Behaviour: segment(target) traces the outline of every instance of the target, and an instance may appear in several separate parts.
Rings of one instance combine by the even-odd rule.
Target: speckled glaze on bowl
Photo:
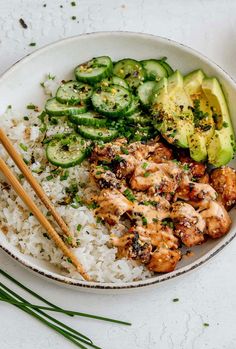
[[[185,74],[197,68],[203,69],[207,75],[217,76],[221,82],[230,108],[235,130],[236,128],[236,105],[234,101],[236,93],[236,84],[231,77],[218,66],[207,58],[195,51],[181,44],[165,38],[140,33],[122,32],[102,32],[81,35],[56,42],[34,52],[15,64],[0,77],[0,116],[5,110],[7,105],[13,105],[15,109],[22,113],[29,102],[42,106],[45,99],[39,84],[45,74],[50,72],[61,80],[72,77],[73,69],[77,64],[95,56],[110,55],[114,61],[128,56],[137,59],[158,58],[166,56],[171,65]],[[235,208],[230,212],[233,222],[230,232],[221,239],[209,240],[204,244],[193,249],[195,256],[181,260],[176,270],[167,274],[160,274],[145,280],[126,283],[122,282],[117,284],[80,281],[60,275],[57,269],[47,263],[22,254],[15,248],[8,243],[4,234],[0,234],[0,247],[7,253],[29,270],[60,284],[89,292],[116,293],[149,287],[176,277],[193,270],[207,261],[224,248],[236,236],[236,221]],[[230,164],[235,167],[235,161]]]

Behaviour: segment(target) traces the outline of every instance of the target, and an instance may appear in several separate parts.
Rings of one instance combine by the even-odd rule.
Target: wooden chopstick
[[[0,141],[8,153],[22,173],[33,189],[41,201],[52,215],[58,224],[64,234],[69,237],[71,241],[71,245],[74,247],[76,246],[76,242],[64,221],[58,213],[45,193],[25,163],[22,158],[16,150],[2,128],[0,128]]]
[[[18,180],[6,164],[2,158],[0,158],[0,170],[12,186],[15,191],[19,196],[25,204],[34,215],[42,226],[45,228],[49,235],[54,241],[56,245],[60,248],[64,255],[68,257],[71,262],[76,268],[83,278],[89,282],[90,278],[77,258],[70,250],[66,245],[58,234],[33,201],[22,186]],[[2,141],[1,136],[0,137],[0,141]],[[0,135],[3,135],[1,131]],[[16,152],[14,148],[13,146],[14,152]]]

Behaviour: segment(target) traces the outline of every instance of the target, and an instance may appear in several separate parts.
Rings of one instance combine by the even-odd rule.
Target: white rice
[[[41,143],[43,134],[40,130],[41,124],[38,118],[39,113],[27,110],[25,115],[29,115],[29,121],[23,119],[23,116],[17,120],[13,119],[12,115],[17,115],[9,107],[5,114],[1,116],[1,125],[9,136],[16,148],[26,160],[30,160],[33,155],[35,162],[29,167],[33,172],[42,166],[46,167],[41,174],[33,173],[61,215],[68,225],[71,232],[80,243],[79,247],[73,250],[93,280],[101,282],[127,282],[150,277],[151,273],[142,265],[137,265],[134,261],[116,259],[116,248],[111,248],[106,245],[109,240],[109,232],[103,224],[97,223],[93,211],[84,206],[74,208],[70,205],[63,206],[58,203],[66,196],[65,189],[75,182],[78,186],[78,195],[85,196],[84,182],[89,186],[88,165],[85,161],[82,165],[69,169],[69,178],[61,182],[60,175],[56,176],[51,180],[46,180],[54,167],[47,162],[44,149]],[[61,273],[80,280],[81,277],[72,264],[68,262],[61,252],[46,235],[44,230],[35,218],[30,213],[21,200],[10,187],[6,187],[6,179],[0,175],[0,227],[7,235],[8,240],[24,254],[30,255],[38,259],[45,260],[58,267]],[[47,211],[38,199],[26,181],[21,178],[21,183],[46,216]],[[47,137],[57,133],[65,132],[65,125],[62,121],[59,125],[50,126],[47,132]],[[4,150],[0,146],[0,154],[16,174],[21,174]],[[47,95],[50,93],[51,80],[45,82]],[[27,151],[22,150],[20,142],[28,147]],[[82,226],[80,231],[76,231],[79,224]]]

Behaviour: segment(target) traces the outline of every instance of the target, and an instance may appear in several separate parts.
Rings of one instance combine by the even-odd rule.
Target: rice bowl
[[[28,157],[34,156],[36,162],[29,167],[36,177],[43,187],[43,188],[57,208],[58,211],[68,224],[71,231],[75,232],[80,241],[80,245],[75,251],[85,268],[90,271],[91,276],[95,282],[104,283],[105,288],[107,283],[120,283],[122,288],[123,283],[128,283],[127,288],[130,282],[134,285],[145,284],[146,278],[150,283],[166,278],[162,276],[155,276],[150,272],[146,270],[143,266],[124,259],[120,260],[116,259],[117,248],[108,248],[106,244],[109,239],[109,234],[105,226],[98,222],[92,213],[86,206],[82,206],[76,209],[76,216],[75,213],[75,208],[56,205],[56,201],[63,199],[63,191],[70,185],[70,181],[75,179],[83,185],[79,189],[79,195],[84,196],[83,184],[88,181],[88,164],[85,162],[80,166],[69,169],[69,177],[61,181],[59,177],[48,181],[44,180],[51,175],[52,168],[48,165],[42,173],[36,173],[40,162],[45,162],[45,151],[37,145],[39,145],[41,135],[39,130],[40,126],[38,122],[37,113],[31,113],[29,120],[24,119],[25,111],[29,116],[29,110],[21,111],[18,118],[15,118],[16,110],[12,101],[13,107],[8,109],[2,119],[4,123],[0,123],[10,136],[11,140],[18,144],[18,149],[24,157],[26,153],[20,146],[20,141],[26,133],[27,135],[27,142],[24,136],[24,145],[31,150],[27,152]],[[60,251],[57,250],[52,242],[47,238],[35,218],[29,214],[19,199],[12,193],[9,195],[5,192],[4,196],[1,196],[0,207],[0,221],[6,222],[1,225],[1,229],[6,233],[11,245],[19,248],[21,252],[32,256],[38,259],[45,260],[56,266],[61,265],[63,274],[68,278],[81,280],[80,276],[74,269],[70,262],[64,259]],[[44,82],[46,93],[54,93],[53,87],[55,80],[50,79]],[[48,134],[49,136],[55,133],[65,132],[67,130],[59,125],[52,127]],[[217,245],[220,242],[209,244],[210,251],[218,250]],[[24,188],[33,195],[27,183],[23,181]],[[205,251],[201,252],[198,259],[204,258]],[[79,232],[77,228],[79,224],[83,226]],[[222,244],[224,239],[230,241],[230,236],[222,239]],[[1,156],[6,159],[6,155],[1,151]],[[7,162],[11,167],[12,163],[8,158]],[[153,38],[153,45],[155,46],[155,39]],[[165,42],[162,38],[157,40]],[[181,271],[181,265],[179,270],[175,275]],[[167,41],[164,45],[170,45]],[[122,34],[128,37],[129,34]],[[212,70],[219,68],[212,67]],[[138,280],[145,280],[142,282],[136,280]],[[195,54],[189,53],[190,56]],[[183,49],[178,47],[180,51]],[[31,131],[27,131],[30,127]],[[186,264],[185,260],[182,264]],[[36,196],[34,199],[37,202]]]

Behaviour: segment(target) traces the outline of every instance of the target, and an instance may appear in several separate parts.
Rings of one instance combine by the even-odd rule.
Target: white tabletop
[[[236,349],[236,279],[235,275],[236,239],[210,262],[192,273],[158,286],[151,290],[141,291],[133,294],[114,296],[86,294],[62,288],[43,280],[23,269],[0,250],[0,264],[4,269],[47,298],[62,306],[88,312],[129,320],[133,323],[132,328],[102,323],[95,321],[58,316],[94,339],[97,345],[105,349],[198,349]],[[116,0],[75,0],[78,6],[71,6],[71,1],[45,0],[0,0],[0,74],[20,58],[34,50],[29,44],[34,41],[37,48],[59,39],[86,32],[113,30],[122,30],[143,32],[155,34],[173,39],[188,45],[200,51],[223,67],[226,71],[236,78],[236,66],[235,62],[236,50],[235,38],[236,34],[236,2],[231,0]],[[74,348],[71,344],[40,323],[10,305],[0,304],[0,349],[7,349],[65,349]],[[20,18],[24,19],[29,28],[23,29],[19,23]],[[179,298],[179,302],[173,302],[173,298]],[[71,16],[76,16],[76,20],[72,20]],[[209,328],[203,325],[209,322]]]

